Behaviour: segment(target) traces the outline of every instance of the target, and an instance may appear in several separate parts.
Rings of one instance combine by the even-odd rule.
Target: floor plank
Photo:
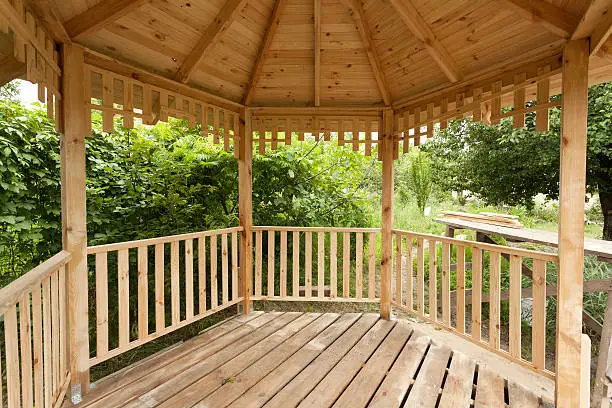
[[[341,394],[361,368],[363,364],[367,361],[387,335],[395,326],[395,322],[391,321],[380,320],[357,344],[350,352],[345,355],[342,359],[329,373],[298,406],[299,408],[314,407],[318,408],[331,406]]]
[[[490,370],[489,369],[480,367],[478,373],[475,404],[474,405],[475,408],[496,408],[505,406],[505,380]]]
[[[406,322],[398,322],[390,333],[372,356],[363,367],[333,406],[339,408],[350,408],[366,406],[371,398],[374,394],[390,368],[412,333],[412,327]]]
[[[267,408],[277,408],[294,407],[298,405],[302,399],[306,397],[327,374],[361,339],[369,333],[372,336],[377,335],[381,332],[387,333],[388,329],[379,319],[377,315],[369,314],[363,317],[352,327],[302,371],[273,397],[268,403],[264,405]]]
[[[430,338],[415,331],[410,339],[401,352],[397,360],[391,369],[389,373],[370,402],[369,407],[374,408],[396,408],[401,406],[405,396],[411,384],[415,374],[424,357],[430,343]]]
[[[450,349],[432,343],[428,351],[422,366],[418,374],[404,406],[407,407],[434,407],[439,395],[439,391],[443,381],[451,351]]]
[[[540,407],[539,400],[536,395],[520,385],[519,385],[511,381],[508,384],[508,390],[509,404],[510,408],[536,408]]]
[[[450,368],[444,386],[440,402],[438,408],[453,408],[470,407],[473,388],[473,382],[469,379],[473,379],[476,367],[476,363],[463,354],[458,352],[454,352],[452,358]]]
[[[297,375],[344,333],[360,319],[372,322],[364,330],[364,332],[373,325],[376,320],[373,315],[361,317],[361,314],[353,313],[344,315],[279,366],[272,371],[240,397],[231,404],[229,408],[260,408],[285,385]]]

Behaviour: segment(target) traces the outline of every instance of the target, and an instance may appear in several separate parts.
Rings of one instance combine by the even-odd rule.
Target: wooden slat
[[[139,247],[138,250],[138,337],[141,339],[148,335],[148,247]]]
[[[292,253],[293,257],[292,262],[292,270],[293,268],[292,277],[292,296],[296,297],[299,295],[300,261],[300,233],[296,231],[293,232]]]
[[[452,358],[451,363],[438,407],[441,408],[467,407],[470,405],[472,395],[474,371],[475,371],[475,362],[471,359],[463,354],[458,352],[454,352]]]
[[[95,255],[96,271],[96,355],[104,355],[108,350],[108,276],[107,253],[99,253]]]
[[[33,405],[34,401],[33,395],[32,372],[33,365],[32,354],[31,321],[30,298],[30,294],[26,293],[19,303],[19,318],[20,322],[19,327],[20,349],[22,400],[23,407],[29,407]],[[59,363],[59,336],[54,342],[58,348],[54,351],[57,357],[55,362]],[[55,311],[56,324],[58,315],[58,307]],[[55,306],[57,306],[57,293],[55,296]],[[59,369],[59,364],[57,364],[57,369]]]
[[[396,246],[395,255],[395,300],[398,304],[403,305],[402,296],[403,286],[402,282],[403,278],[402,261],[402,240],[403,238],[401,234],[395,234],[395,242]]]
[[[492,408],[505,406],[505,400],[504,396],[505,392],[505,388],[504,379],[489,369],[487,368],[479,367],[478,374],[478,379],[476,389],[476,396],[474,406],[476,408],[483,408],[488,407]]]
[[[363,233],[356,233],[356,264],[355,268],[356,280],[356,299],[363,299]]]
[[[50,293],[50,279],[46,279],[42,284],[43,325],[43,370],[45,407],[51,407],[53,396],[52,394],[53,390],[53,376],[52,369],[53,365],[52,344],[52,337]]]
[[[211,300],[210,305],[212,309],[216,308],[219,304],[218,282],[217,265],[217,253],[218,235],[214,235],[210,237],[210,294]]]
[[[438,320],[437,299],[437,264],[436,245],[436,241],[432,240],[428,240],[429,248],[429,311],[430,317],[434,320]]]
[[[548,103],[550,99],[550,78],[546,78],[541,80],[537,84],[537,104],[542,105]],[[541,132],[545,132],[549,130],[549,108],[544,108],[536,111],[536,131]],[[550,66],[546,66],[538,68],[537,74],[540,76],[550,72]]]
[[[314,77],[314,103],[315,107],[320,106],[321,82],[321,0],[313,0],[314,6]]]
[[[368,258],[369,259],[368,266],[368,298],[372,299],[376,299],[376,233],[369,233],[369,240],[368,251],[369,249]]]
[[[537,396],[532,392],[524,387],[512,381],[508,382],[508,388],[509,408],[538,408],[541,406]]]
[[[44,399],[43,366],[43,346],[42,342],[43,332],[43,326],[41,292],[41,285],[37,284],[32,290],[32,322],[33,344],[33,359],[34,389],[34,403],[36,407],[42,407]]]
[[[457,319],[456,328],[460,333],[465,333],[465,286],[466,282],[465,271],[465,247],[460,245],[456,245],[457,271],[457,290],[456,319]]]
[[[481,338],[481,325],[482,321],[481,312],[482,308],[481,304],[482,290],[482,256],[483,254],[482,250],[474,248],[472,251],[472,322],[471,337],[478,342]]]
[[[451,350],[447,348],[432,344],[428,351],[424,361],[406,401],[406,406],[413,406],[434,407],[438,398],[438,394],[441,387],[449,358],[451,354]]]
[[[499,252],[490,252],[490,279],[489,292],[490,299],[489,322],[489,342],[491,347],[495,349],[499,349],[501,340],[500,334],[501,314],[500,298],[501,280],[501,257]]]
[[[450,327],[450,314],[451,310],[450,303],[450,263],[451,249],[449,243],[442,243],[442,258],[441,281],[441,292],[442,314],[442,321],[446,326]]]
[[[351,265],[350,256],[351,249],[350,244],[350,233],[346,232],[343,235],[343,282],[342,280],[343,296],[345,298],[349,298],[350,294],[350,263]]]
[[[330,287],[330,297],[334,298],[337,297],[338,281],[337,283],[338,274],[337,265],[338,267],[337,250],[337,240],[338,234],[335,232],[330,232]]]
[[[533,280],[532,323],[532,361],[535,368],[540,369],[545,368],[546,349],[546,262],[539,260],[533,260]]]
[[[254,292],[256,296],[262,296],[262,246],[263,242],[262,231],[255,231],[256,238],[256,242],[255,246],[256,250],[255,271],[255,290]]]
[[[17,315],[16,306],[12,306],[4,315],[5,346],[6,360],[6,384],[8,408],[16,408],[20,407],[21,392],[20,387],[19,352],[19,347],[17,323]]]
[[[199,237],[198,240],[198,286],[199,314],[205,313],[207,308],[207,285],[206,262],[206,241],[205,237]]]
[[[191,319],[194,315],[194,274],[193,265],[194,261],[193,256],[193,240],[189,239],[185,241],[185,246],[184,250],[185,256],[185,301],[186,319]]]
[[[234,231],[231,238],[232,266],[232,295],[231,299],[234,300],[240,296],[238,286],[239,280],[238,273],[239,275],[238,266],[238,234]]]
[[[521,295],[522,279],[521,275],[522,259],[520,256],[512,255],[510,257],[510,299],[509,306],[510,310],[509,315],[509,351],[512,356],[518,359],[521,359]]]
[[[283,230],[280,234],[280,296],[283,297],[287,296],[287,236],[287,232]]]
[[[119,343],[120,347],[127,345],[130,339],[129,292],[129,253],[127,249],[118,250],[118,284],[119,288],[118,293],[119,317]]]
[[[514,110],[521,110],[525,108],[525,95],[526,91],[525,88],[520,87],[514,91]],[[513,124],[514,128],[523,128],[525,125],[525,113],[518,113],[513,116]],[[514,75],[514,81],[515,85],[519,85],[526,81],[526,73],[523,73]]]
[[[228,280],[229,276],[228,253],[228,247],[227,234],[222,234],[221,237],[222,248],[221,252],[222,260],[222,305],[229,301],[229,285]]]
[[[170,258],[171,287],[171,309],[172,325],[177,325],[180,321],[180,288],[179,263],[180,259],[179,248],[179,241],[171,242],[170,249],[171,260]]]
[[[325,284],[325,233],[320,231],[317,235],[317,292],[317,297],[321,298],[325,296],[324,290]]]
[[[155,247],[155,313],[156,331],[157,333],[162,332],[165,328],[165,283],[164,264],[165,266],[164,257],[164,244],[156,244]]]
[[[424,301],[425,288],[424,283],[425,270],[424,263],[425,258],[424,255],[424,240],[421,238],[417,238],[417,280],[416,285],[417,307],[417,312],[422,316],[425,314]]]
[[[274,296],[275,288],[275,233],[274,231],[268,231],[268,257],[267,261],[268,265],[267,288],[267,296],[270,297]]]
[[[305,232],[305,297],[312,297],[312,232]]]
[[[59,291],[59,284],[58,273],[56,272],[50,276],[50,292],[51,298],[50,307],[51,321],[52,359],[53,363],[52,370],[53,386],[52,390],[53,400],[57,398],[60,386],[66,378],[60,377],[59,366],[60,368],[59,339],[59,301],[58,297]],[[24,385],[24,378],[27,374],[31,385],[31,361],[27,370],[24,365],[23,349],[22,349],[22,385]],[[31,395],[26,395],[25,390],[22,393],[22,402],[31,400]],[[30,343],[30,334],[28,329],[28,339],[27,343]],[[27,309],[27,320],[29,320],[29,308]],[[22,318],[23,310],[20,309],[20,318]],[[23,330],[23,325],[20,325],[20,331]],[[30,353],[30,358],[31,360],[31,351]]]

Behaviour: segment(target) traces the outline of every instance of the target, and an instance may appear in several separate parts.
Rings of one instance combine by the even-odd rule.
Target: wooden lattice
[[[42,27],[34,16],[24,5],[23,0],[0,0],[0,32],[13,36],[14,50],[14,59],[25,65],[25,79],[38,85],[38,98],[41,103],[46,103],[48,116],[52,118],[59,118],[61,94],[60,86],[61,70],[58,64],[59,58],[56,44],[52,38]],[[60,121],[56,119],[56,127],[60,130]]]
[[[240,116],[238,112],[231,111],[217,106],[158,87],[143,83],[132,78],[124,76],[86,64],[86,77],[90,79],[86,86],[86,102],[92,111],[102,111],[103,132],[113,132],[115,116],[122,116],[124,128],[134,128],[134,118],[139,118],[143,124],[150,125],[160,122],[167,122],[169,117],[186,120],[190,128],[195,128],[198,123],[201,127],[203,136],[212,138],[215,144],[223,143],[225,151],[230,151],[232,145],[237,143],[239,135]],[[235,155],[239,151],[234,149]]]

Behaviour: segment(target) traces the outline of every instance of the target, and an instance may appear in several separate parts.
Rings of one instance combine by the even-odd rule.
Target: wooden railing
[[[95,344],[91,344],[91,350],[95,350],[95,356],[90,359],[90,366],[93,366],[228,307],[241,301],[238,282],[238,238],[241,227],[98,246],[88,248],[90,268],[95,270]],[[109,316],[109,302],[116,306],[118,314]],[[133,318],[136,324],[138,330],[132,330]]]
[[[254,283],[252,300],[324,301],[379,302],[379,285],[380,285],[378,269],[380,264],[376,245],[380,242],[380,229],[362,228],[327,228],[307,227],[253,227],[254,235]]]
[[[546,279],[547,263],[558,263],[558,256],[554,254],[404,231],[394,230],[395,262],[392,293],[394,306],[419,316],[495,352],[552,378],[555,374],[546,367]],[[526,268],[533,276],[525,279],[531,281],[531,345],[523,344],[521,330],[523,309],[530,306],[522,302],[523,274]],[[502,279],[509,278],[509,292],[501,292]],[[508,269],[509,274],[502,274],[502,258]],[[502,325],[502,313],[506,313],[507,324]],[[508,302],[508,309],[502,309],[502,302]],[[523,265],[524,261],[532,266]]]
[[[61,405],[70,381],[67,347],[68,342],[66,296],[66,265],[71,259],[69,252],[63,251],[43,263],[9,285],[0,290],[0,317],[3,319],[1,325],[4,335],[0,345],[4,350],[4,362],[0,357],[0,373],[6,372],[6,384],[3,384],[3,375],[0,375],[0,406],[5,400],[9,407],[57,407]],[[6,397],[1,394],[6,390]]]

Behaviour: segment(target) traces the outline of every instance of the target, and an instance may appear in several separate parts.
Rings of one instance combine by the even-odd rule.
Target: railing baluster
[[[68,372],[69,360],[69,356],[67,352],[68,341],[67,324],[67,311],[66,304],[67,306],[66,287],[66,269],[65,265],[62,265],[59,270],[59,304],[60,326],[60,371],[63,382]]]
[[[456,327],[459,333],[465,333],[465,247],[461,245],[456,245],[457,257],[457,283],[456,287],[457,293],[457,313],[457,320]]]
[[[22,396],[22,402],[24,407],[30,407],[33,405],[32,384],[32,348],[31,329],[30,306],[30,294],[26,293],[19,303],[19,311],[20,325],[19,330],[21,346],[20,349],[21,354]],[[57,307],[57,296],[55,302]],[[56,369],[60,369],[58,365]],[[59,342],[59,337],[56,341]],[[57,317],[57,312],[55,314]]]
[[[58,300],[58,276],[56,271],[50,276],[51,294],[51,316],[52,338],[53,368],[53,394],[54,402],[57,397],[57,393],[63,380],[60,376],[59,369],[59,335],[58,331],[59,327],[59,318],[58,313],[59,309]],[[26,375],[22,364],[22,375]],[[23,396],[25,399],[25,392]]]
[[[129,249],[123,249],[118,251],[118,284],[119,328],[119,346],[126,346],[129,342],[130,331],[129,310]]]
[[[489,337],[490,346],[495,349],[500,349],[500,306],[501,274],[501,257],[499,252],[494,252],[490,251],[490,276],[489,303],[490,307],[489,312],[489,328],[490,332]]]
[[[44,385],[45,407],[51,407],[52,403],[52,383],[53,379],[52,368],[53,364],[52,357],[51,333],[50,298],[50,279],[46,279],[42,284],[43,321],[43,365]]]
[[[170,247],[170,251],[171,290],[171,309],[172,325],[177,325],[180,321],[180,277],[179,272],[180,268],[179,263],[180,262],[179,241],[172,241]]]
[[[342,284],[343,290],[343,297],[347,299],[350,295],[350,242],[350,232],[345,232],[343,236],[343,280]]]
[[[96,286],[96,355],[102,355],[108,353],[108,269],[107,252],[96,253],[95,260]]]
[[[255,296],[262,296],[262,246],[263,242],[262,235],[262,231],[256,231],[256,251],[255,274]]]
[[[368,299],[375,299],[376,297],[376,240],[376,233],[372,232],[369,235],[369,241],[368,264]]]
[[[436,245],[436,241],[430,239],[428,243],[429,245],[429,312],[430,316],[434,321],[438,321],[437,304],[437,260]]]
[[[356,263],[356,299],[362,299],[363,295],[363,233],[358,232],[354,235],[356,235],[356,255],[355,259]]]
[[[483,254],[482,250],[477,248],[473,248],[472,255],[472,310],[471,308],[472,316],[472,326],[471,335],[475,341],[480,341],[482,336],[481,332],[482,314],[482,286],[483,278],[482,274]]]
[[[305,249],[305,297],[309,298],[312,297],[312,232],[308,231],[305,235],[306,248]]]
[[[406,235],[406,247],[405,251],[406,257],[406,306],[409,311],[414,311],[413,298],[414,294],[413,285],[413,258],[412,249],[413,249],[411,236]]]
[[[207,290],[206,259],[206,240],[204,236],[198,238],[198,286],[199,292],[199,314],[202,314],[206,312],[207,300]]]
[[[337,267],[338,266],[337,259],[337,232],[330,232],[330,298],[337,298]]]
[[[271,230],[272,231],[268,231],[268,286],[267,297],[273,297],[275,292],[275,239],[275,231]]]
[[[186,319],[191,319],[194,315],[194,288],[193,279],[194,279],[193,272],[193,240],[188,238],[185,242],[185,287]]]
[[[521,287],[522,289],[521,280],[522,257],[515,255],[510,255],[510,294],[509,305],[510,309],[509,324],[509,350],[512,356],[519,359],[521,358]]]
[[[317,235],[317,287],[317,295],[320,299],[324,297],[324,288],[325,278],[324,280],[325,272],[325,258],[324,254],[325,248],[324,246],[325,234],[324,232],[318,232]]]
[[[287,231],[281,231],[280,236],[280,297],[287,297]]]
[[[161,333],[165,328],[165,277],[164,268],[165,264],[164,259],[164,243],[155,244],[155,308],[156,332]]]
[[[0,407],[4,407],[3,382],[1,378],[0,381]],[[2,358],[0,358],[0,373],[2,373]],[[1,341],[0,344],[0,357],[2,353]],[[40,406],[41,405],[37,402],[36,401],[36,406]]]
[[[231,299],[234,300],[239,297],[238,288],[238,232],[233,232],[231,237],[232,253],[232,295]]]
[[[424,240],[421,238],[417,238],[417,299],[417,311],[421,316],[425,316],[424,301],[424,294],[425,290],[424,283],[424,272],[425,268],[424,263],[425,258],[424,253]]]
[[[533,264],[533,278],[532,283],[533,287],[532,318],[532,361],[536,369],[545,369],[546,321],[546,262],[541,260],[534,259]]]
[[[403,277],[402,264],[402,234],[395,234],[395,245],[396,243],[395,258],[396,263],[395,266],[395,300],[397,304],[401,306],[403,305],[402,292],[403,288],[402,281]]]
[[[441,282],[441,292],[442,314],[442,320],[444,324],[450,327],[450,262],[451,250],[450,245],[446,242],[442,242],[442,259]]]
[[[292,247],[293,253],[293,278],[292,297],[299,297],[299,285],[300,263],[300,233],[297,231],[293,231],[293,249]]]
[[[32,325],[33,339],[34,381],[34,403],[36,407],[42,407],[44,404],[43,362],[43,355],[42,332],[43,328],[41,292],[41,285],[37,284],[32,290]]]
[[[140,246],[138,249],[138,338],[143,339],[148,336],[148,246]]]
[[[229,301],[229,297],[228,290],[229,292],[228,276],[229,272],[228,259],[228,249],[227,234],[222,234],[221,238],[222,246],[222,305]]]
[[[210,277],[211,299],[211,309],[214,309],[218,307],[218,302],[219,298],[218,293],[218,287],[217,264],[217,249],[218,235],[212,235],[210,238]]]
[[[17,313],[16,306],[12,306],[4,315],[5,340],[6,354],[6,366],[7,388],[7,400],[9,408],[17,408],[21,406],[20,374],[18,353],[19,353],[17,325]]]

